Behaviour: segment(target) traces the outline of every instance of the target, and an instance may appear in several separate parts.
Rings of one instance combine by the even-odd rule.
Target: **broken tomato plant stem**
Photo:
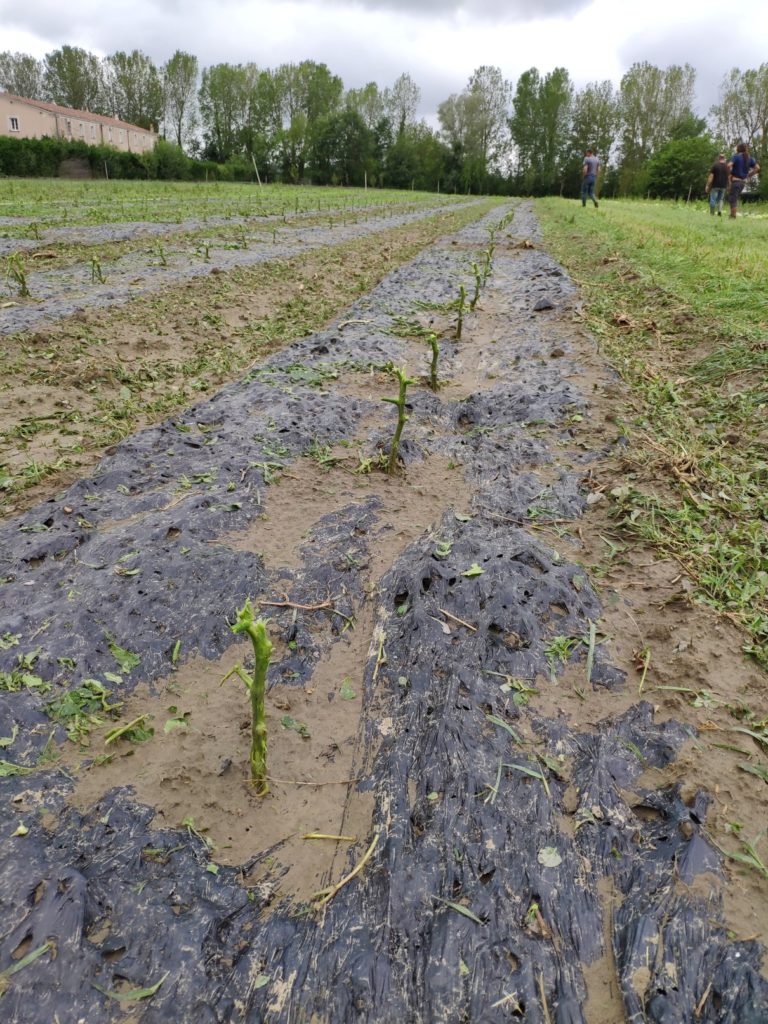
[[[408,419],[405,411],[408,384],[415,383],[414,379],[408,377],[405,368],[392,368],[399,383],[399,393],[397,398],[386,397],[382,400],[395,406],[399,412],[390,451],[387,469],[388,476],[394,475],[396,470],[399,452],[399,444],[404,426]]]
[[[252,642],[254,654],[254,665],[253,674],[250,678],[238,664],[232,671],[237,673],[245,684],[249,692],[251,701],[251,744],[250,761],[252,782],[259,796],[266,795],[269,790],[267,779],[267,731],[265,713],[266,678],[272,650],[272,644],[267,635],[265,621],[260,618],[254,621],[253,610],[249,597],[242,608],[238,610],[236,622],[230,627],[234,634],[245,633]]]
[[[464,286],[462,283],[459,287],[459,297],[456,303],[457,317],[456,336],[456,340],[461,340],[463,324],[463,318],[466,302],[466,291]]]
[[[426,337],[431,349],[432,357],[430,367],[430,387],[435,393],[438,389],[438,382],[437,371],[439,356],[439,348],[436,333],[431,333]]]

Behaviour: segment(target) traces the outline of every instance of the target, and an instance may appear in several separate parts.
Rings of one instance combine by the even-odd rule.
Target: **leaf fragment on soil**
[[[16,775],[24,775],[33,773],[36,769],[15,764],[6,760],[0,759],[0,777],[10,777]]]
[[[486,719],[490,722],[507,731],[517,745],[522,745],[523,742],[521,738],[509,724],[502,719],[495,715],[487,714]]]
[[[29,953],[16,963],[12,965],[0,973],[0,995],[1,997],[8,987],[8,978],[24,968],[36,960],[46,952],[51,949],[53,945],[51,941],[47,941]]]
[[[759,778],[768,785],[768,767],[759,764],[755,765],[746,762],[738,764],[738,768]]]
[[[0,737],[0,748],[5,748],[11,746],[14,742],[18,733],[18,725],[14,723],[12,730],[11,737]]]
[[[108,644],[110,652],[117,662],[124,673],[129,674],[132,670],[140,664],[140,657],[124,648],[120,647],[113,638],[108,638]]]
[[[356,699],[356,694],[351,684],[349,677],[345,677],[340,688],[340,698],[346,701],[350,701]]]
[[[289,715],[284,715],[281,719],[281,724],[283,728],[296,731],[304,739],[310,738],[311,734],[306,724],[299,721]]]
[[[156,984],[145,988],[135,989],[125,992],[117,992],[106,989],[95,982],[91,983],[93,987],[103,994],[120,1002],[131,1002],[149,998],[155,994],[169,975],[171,971],[167,971]]]
[[[437,900],[453,910],[459,913],[470,920],[481,925],[485,923],[467,907],[459,903],[445,899],[437,895],[433,894],[433,899]]]
[[[544,847],[538,851],[537,859],[540,864],[545,867],[558,867],[562,862],[562,857],[555,847]]]

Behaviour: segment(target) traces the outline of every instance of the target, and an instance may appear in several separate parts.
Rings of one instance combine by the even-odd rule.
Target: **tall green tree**
[[[25,98],[44,100],[43,67],[41,62],[29,54],[5,51],[0,54],[0,89]]]
[[[418,157],[417,169],[414,178],[414,188],[425,191],[446,191],[448,187],[447,179],[451,155],[449,149],[441,140],[438,134],[424,121],[419,121],[405,134],[410,137]]]
[[[346,92],[344,98],[345,106],[359,115],[366,126],[372,131],[386,114],[386,108],[384,96],[375,82],[370,82],[360,89],[351,89]]]
[[[703,192],[708,173],[713,161],[714,143],[708,135],[682,137],[666,143],[651,159],[648,166],[648,190],[653,196],[661,198],[686,198],[690,195],[698,196]]]
[[[76,109],[104,114],[109,113],[104,81],[102,65],[98,57],[82,48],[66,45],[45,55],[44,62],[44,86],[46,95],[52,102]]]
[[[279,97],[282,116],[282,127],[279,138],[280,161],[284,180],[297,183],[303,179],[317,135],[324,120],[337,111],[340,104],[343,91],[343,80],[331,73],[327,65],[305,60],[299,64],[285,64],[280,66],[274,74]]]
[[[386,113],[392,123],[395,132],[398,136],[403,133],[408,125],[413,125],[416,121],[416,115],[421,96],[421,90],[407,72],[399,76],[391,88],[385,88],[383,95],[383,100]]]
[[[732,146],[741,141],[746,143],[764,168],[768,157],[768,62],[755,69],[742,70],[734,67],[721,83],[719,102],[712,108],[711,113],[718,134]]]
[[[489,173],[498,169],[509,155],[509,132],[508,123],[511,88],[497,67],[481,66],[473,72],[463,92],[450,97],[439,106],[438,113],[442,135],[448,145],[459,168],[459,186],[465,191],[481,192],[486,188]]]
[[[519,190],[536,194],[543,194],[562,191],[570,152],[570,123],[573,88],[567,69],[559,67],[542,77],[535,67],[523,73],[518,81],[513,100],[513,113],[509,123],[511,135],[515,145],[517,160],[516,183]]]
[[[313,180],[318,184],[335,184],[362,187],[373,170],[374,135],[357,112],[347,107],[331,114],[321,122],[315,136],[312,158]]]
[[[532,67],[521,74],[516,85],[512,103],[512,115],[510,119],[510,133],[515,149],[516,181],[519,189],[531,192],[537,169],[539,100],[542,84],[541,76],[537,68]]]
[[[144,128],[158,128],[163,115],[164,107],[163,87],[159,71],[150,57],[138,50],[133,50],[130,54],[120,50],[104,59],[107,90],[111,105],[111,112],[120,119]]]
[[[591,82],[575,94],[572,107],[571,130],[572,147],[581,158],[587,148],[592,148],[599,157],[604,166],[610,161],[612,152],[618,136],[620,121],[618,94],[609,79],[601,82]]]
[[[612,83],[608,79],[601,82],[591,82],[574,94],[571,110],[570,145],[570,154],[565,175],[564,192],[569,195],[577,195],[580,189],[584,154],[587,148],[592,148],[600,160],[604,183],[609,172],[620,125],[618,95]]]
[[[558,67],[544,77],[540,93],[541,163],[542,184],[547,191],[557,188],[562,192],[564,171],[569,153],[569,134],[573,93],[573,88],[568,71],[564,68]]]
[[[647,185],[647,162],[664,144],[672,139],[675,127],[687,117],[692,115],[696,71],[689,65],[672,65],[663,70],[647,62],[634,64],[622,78],[620,86],[620,111],[622,124],[620,181],[622,191],[627,194],[642,193]]]
[[[165,134],[173,139],[179,147],[187,147],[194,136],[197,123],[196,99],[198,75],[198,57],[178,49],[162,68],[162,75],[165,111]]]
[[[243,150],[243,134],[247,123],[250,95],[258,76],[258,69],[253,65],[221,63],[204,69],[198,96],[199,107],[205,142],[205,153],[209,158],[224,162]]]
[[[273,175],[282,131],[282,113],[280,87],[276,76],[269,68],[256,72],[255,68],[251,71],[246,118],[242,134],[242,148],[247,157],[255,161],[262,177],[267,178]]]

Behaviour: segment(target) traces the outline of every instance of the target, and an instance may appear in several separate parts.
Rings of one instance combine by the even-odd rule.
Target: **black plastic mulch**
[[[114,645],[140,659],[110,690],[117,695],[166,675],[178,640],[182,661],[196,652],[215,659],[233,640],[225,619],[244,598],[288,581],[297,602],[339,593],[341,610],[352,617],[366,599],[363,568],[376,543],[379,510],[375,498],[319,519],[302,569],[268,572],[258,555],[232,550],[226,538],[269,509],[270,480],[312,443],[354,439],[363,422],[383,408],[335,394],[333,375],[361,362],[401,362],[401,341],[385,332],[392,316],[412,310],[414,301],[448,301],[467,266],[466,250],[438,245],[383,282],[333,329],[304,340],[183,417],[134,436],[118,447],[91,478],[0,528],[1,670],[36,675],[51,689],[22,684],[0,691],[3,775],[0,809],[0,982],[2,1019],[15,1022],[112,1021],[126,1017],[119,991],[158,987],[131,1005],[131,1019],[147,1024],[171,1021],[547,1022],[589,1024],[584,968],[601,960],[617,982],[627,1020],[676,1024],[683,1021],[758,1023],[768,1020],[768,995],[757,943],[729,939],[717,896],[703,897],[687,886],[700,874],[722,875],[721,857],[705,835],[707,793],[686,804],[675,789],[638,789],[641,772],[672,762],[690,734],[676,722],[654,723],[651,705],[640,703],[621,716],[610,715],[610,693],[624,681],[598,643],[590,684],[605,692],[606,716],[583,732],[563,714],[545,718],[527,692],[551,674],[553,637],[586,638],[601,609],[586,574],[524,528],[534,508],[558,519],[577,519],[586,507],[579,473],[553,469],[553,442],[568,439],[567,417],[589,406],[567,378],[571,359],[541,360],[549,316],[567,310],[575,291],[560,269],[536,249],[513,254],[498,247],[488,289],[506,301],[496,327],[502,368],[480,393],[460,402],[414,390],[406,460],[412,469],[431,450],[459,458],[473,488],[473,517],[465,522],[450,509],[378,581],[376,638],[365,671],[364,739],[356,760],[370,767],[359,786],[373,794],[378,845],[364,872],[317,915],[243,887],[237,869],[208,872],[209,850],[185,830],[151,830],[152,809],[135,804],[128,788],[111,792],[84,816],[66,803],[72,780],[40,759],[51,734],[64,738],[46,710],[52,696],[120,671]],[[274,619],[286,638],[301,640],[270,677],[307,682],[322,645],[346,642],[341,621],[285,616]],[[460,233],[460,242],[481,249],[498,214]],[[535,223],[524,205],[513,222],[516,233],[535,238]],[[446,374],[462,353],[447,337],[441,343]],[[40,824],[43,808],[55,816],[55,826]],[[585,658],[585,638],[573,658]]]

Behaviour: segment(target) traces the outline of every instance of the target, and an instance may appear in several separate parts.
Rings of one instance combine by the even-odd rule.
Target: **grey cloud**
[[[370,10],[405,12],[414,15],[422,14],[432,16],[442,14],[448,16],[461,13],[485,19],[503,22],[532,20],[538,18],[573,15],[590,4],[591,0],[352,0],[355,6]]]
[[[718,100],[720,85],[725,75],[734,67],[745,69],[758,67],[765,59],[764,39],[738,28],[718,34],[717,47],[712,46],[712,27],[705,18],[700,25],[689,26],[682,39],[678,29],[665,34],[663,28],[653,29],[635,35],[620,48],[618,55],[622,66],[627,69],[635,62],[647,61],[660,67],[688,63],[696,69],[697,113],[704,117]]]

